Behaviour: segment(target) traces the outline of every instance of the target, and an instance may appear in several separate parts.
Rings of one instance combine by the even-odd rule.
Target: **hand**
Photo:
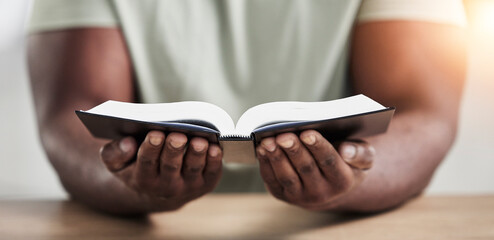
[[[129,187],[141,194],[164,201],[175,206],[180,206],[213,190],[221,176],[222,164],[222,152],[219,146],[215,144],[210,144],[204,138],[194,137],[188,143],[185,134],[172,132],[167,136],[161,131],[150,131],[138,149],[136,142],[132,137],[128,137],[110,142],[101,148],[100,155],[107,168],[125,183]]]
[[[331,208],[337,198],[348,192],[362,181],[365,174],[365,170],[371,168],[375,153],[373,148],[365,142],[359,141],[347,141],[340,144],[337,151],[319,132],[312,130],[308,130],[300,133],[300,138],[292,133],[284,133],[277,136],[264,139],[256,149],[260,165],[261,175],[269,191],[278,199],[312,210],[326,210]]]

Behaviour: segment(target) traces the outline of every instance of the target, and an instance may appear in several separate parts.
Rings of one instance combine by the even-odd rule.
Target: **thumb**
[[[103,146],[100,150],[100,157],[106,166],[111,172],[115,172],[123,169],[134,156],[137,148],[137,144],[135,140],[131,137],[127,137],[120,140],[115,140]]]
[[[362,141],[345,141],[340,144],[338,151],[345,162],[351,166],[355,168],[363,170],[370,169],[373,164],[375,156],[375,149],[371,145],[366,142]]]

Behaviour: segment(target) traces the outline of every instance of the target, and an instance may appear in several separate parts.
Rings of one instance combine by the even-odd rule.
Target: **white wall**
[[[23,35],[21,30],[27,13],[28,0],[16,1],[0,0],[0,143],[0,198],[64,197],[65,194],[59,184],[56,176],[41,149],[37,134],[29,82],[27,78],[24,54],[24,42]],[[428,193],[494,193],[494,114],[494,65],[491,64],[494,58],[494,34],[487,36],[477,36],[478,32],[473,34],[470,55],[471,59],[462,111],[461,124],[457,141],[454,147],[445,161],[441,166],[428,190]]]
[[[437,172],[435,177],[428,189],[428,193],[494,193],[494,187],[494,0],[474,0],[467,2],[470,24],[469,31],[469,66],[464,93],[459,131],[455,145]]]
[[[0,0],[0,122],[0,198],[53,197],[60,197],[66,195],[59,184],[55,174],[41,149],[38,138],[29,83],[27,76],[24,54],[24,39],[22,30],[26,19],[29,1],[25,0],[16,1]]]

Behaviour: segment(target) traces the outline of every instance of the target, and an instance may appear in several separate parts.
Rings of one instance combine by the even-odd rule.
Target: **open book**
[[[322,102],[295,102],[291,101],[266,103],[252,107],[243,114],[235,124],[230,116],[222,109],[216,105],[204,102],[191,101],[170,103],[148,104],[130,103],[114,101],[107,101],[87,111],[76,111],[77,115],[92,134],[96,137],[111,139],[116,139],[128,136],[134,136],[138,139],[142,139],[149,130],[160,130],[166,132],[181,132],[191,136],[198,136],[203,137],[214,143],[220,143],[224,150],[224,158],[225,162],[255,163],[255,155],[254,146],[264,138],[286,132],[293,132],[298,133],[304,130],[311,129],[317,130],[329,140],[341,140],[347,138],[359,138],[385,132],[394,112],[394,108],[387,108],[362,94],[350,97]]]

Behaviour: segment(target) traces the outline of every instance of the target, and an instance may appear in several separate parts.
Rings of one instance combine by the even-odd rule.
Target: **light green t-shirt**
[[[318,101],[339,98],[348,94],[347,77],[347,65],[348,41],[354,24],[359,21],[396,20],[414,20],[440,22],[448,24],[465,25],[465,19],[461,0],[344,0],[304,1],[286,0],[233,0],[229,1],[193,0],[39,0],[34,3],[29,32],[36,32],[81,27],[121,27],[131,56],[142,103],[169,102],[191,100],[206,101],[217,105],[226,110],[235,121],[248,108],[265,102],[286,100],[303,101]],[[232,165],[225,165],[222,178],[216,192],[264,191],[263,183],[256,166],[249,167]]]

